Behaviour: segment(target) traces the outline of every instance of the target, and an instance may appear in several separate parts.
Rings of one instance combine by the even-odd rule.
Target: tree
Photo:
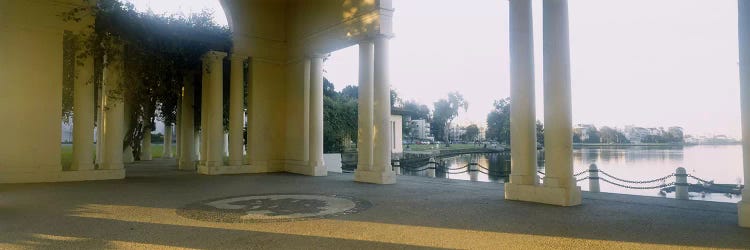
[[[324,76],[323,87],[323,92],[324,96],[332,98],[334,98],[338,96],[338,94],[335,89],[335,87],[332,82],[331,82],[326,78]]]
[[[479,132],[480,132],[478,127],[476,124],[472,124],[468,126],[467,126],[465,130],[466,130],[465,134],[463,135],[465,141],[474,141],[478,139]]]
[[[126,144],[131,145],[137,155],[143,135],[153,129],[155,119],[161,120],[168,124],[173,124],[176,119],[177,102],[186,72],[202,72],[201,57],[210,50],[228,51],[233,47],[230,29],[213,22],[213,13],[208,12],[194,13],[187,16],[155,14],[151,12],[138,13],[132,4],[114,0],[98,0],[93,4],[75,8],[61,15],[63,20],[69,22],[77,22],[94,18],[94,24],[83,30],[74,34],[76,42],[75,46],[67,46],[75,49],[76,64],[81,65],[86,58],[94,58],[94,76],[89,82],[97,88],[101,85],[102,73],[106,63],[103,58],[122,61],[124,65],[123,84],[118,88],[107,89],[107,98],[124,100],[128,106],[130,128],[126,133],[124,140]],[[63,114],[72,107],[64,104],[71,102],[63,101]],[[196,112],[200,112],[200,102],[196,102]]]
[[[401,107],[403,104],[401,99],[395,89],[390,89],[390,98],[391,108],[397,107]]]
[[[343,88],[341,92],[341,96],[349,99],[356,100],[358,99],[358,86],[353,85],[349,85],[344,88]]]
[[[496,100],[493,105],[494,105],[494,109],[488,114],[487,119],[487,126],[488,124],[486,135],[488,139],[495,140],[501,143],[510,144],[511,135],[510,130],[510,111],[511,105],[510,98],[503,98],[505,99]]]
[[[429,120],[430,118],[430,110],[428,106],[423,104],[418,103],[412,100],[408,100],[403,103],[403,110],[408,113],[411,117],[413,120],[422,119]]]
[[[441,99],[434,103],[433,119],[431,123],[431,132],[436,139],[439,140],[446,141],[448,132],[447,129],[451,123],[458,115],[462,108],[465,112],[468,108],[468,102],[466,102],[461,94],[457,92],[450,92],[447,99]]]
[[[544,138],[544,134],[545,128],[544,130],[544,125],[541,121],[537,120],[536,123],[536,131],[537,143],[542,146],[544,146],[545,141]],[[580,138],[579,139],[580,141]]]

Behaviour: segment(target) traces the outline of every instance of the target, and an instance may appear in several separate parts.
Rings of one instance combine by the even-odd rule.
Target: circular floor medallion
[[[178,214],[184,217],[203,221],[236,223],[249,222],[272,222],[306,220],[310,219],[323,218],[356,213],[371,207],[369,202],[351,197],[336,195],[314,194],[263,194],[229,197],[215,199],[193,203],[177,210]]]

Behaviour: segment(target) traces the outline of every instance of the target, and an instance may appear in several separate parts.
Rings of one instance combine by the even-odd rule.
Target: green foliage
[[[358,117],[358,110],[357,99],[347,96],[335,91],[332,84],[326,79],[324,79],[324,152],[329,153],[337,153],[344,152],[347,144],[357,141]]]
[[[462,108],[465,112],[468,108],[468,102],[466,102],[461,94],[457,92],[450,92],[447,99],[441,99],[434,103],[433,119],[431,123],[431,132],[437,141],[446,141],[447,137],[447,129],[450,124],[458,115]]]
[[[511,100],[510,97],[494,101],[494,109],[487,115],[487,128],[486,135],[487,139],[510,145],[511,141],[511,130],[510,126],[511,108]],[[540,145],[544,145],[544,124],[537,120],[536,123],[536,140]]]
[[[480,131],[478,127],[476,124],[472,124],[468,126],[467,125],[465,134],[463,136],[465,141],[476,141]]]
[[[486,135],[487,139],[493,140],[497,141],[501,143],[510,144],[510,105],[511,107],[510,97],[494,101],[494,109],[488,114],[487,119],[487,128]]]
[[[205,11],[184,16],[137,12],[132,4],[113,0],[99,0],[62,14],[63,20],[73,22],[94,19],[94,23],[89,29],[76,34],[77,42],[76,57],[79,61],[92,56],[95,61],[95,74],[91,82],[100,86],[102,77],[102,70],[108,62],[118,60],[123,62],[124,69],[121,89],[107,89],[108,98],[121,98],[129,104],[130,130],[126,133],[125,143],[133,146],[135,152],[139,152],[140,148],[139,143],[144,133],[152,131],[157,118],[168,124],[175,123],[177,105],[183,82],[183,78],[187,72],[202,72],[201,56],[210,50],[229,51],[232,47],[230,30],[213,22],[213,14]],[[200,101],[195,101],[196,109],[200,110]],[[106,56],[107,60],[101,60]]]

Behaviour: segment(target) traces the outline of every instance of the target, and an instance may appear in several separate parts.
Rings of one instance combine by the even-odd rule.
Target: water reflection
[[[650,180],[673,173],[677,167],[684,167],[690,174],[722,184],[742,184],[742,149],[740,145],[729,145],[727,146],[684,146],[598,147],[593,146],[577,147],[573,149],[574,172],[579,172],[587,169],[590,164],[595,163],[601,169],[614,176],[629,180]],[[445,172],[456,172],[450,169],[463,167],[471,163],[476,163],[490,170],[489,175],[480,172],[474,177],[477,181],[505,183],[510,173],[510,157],[506,154],[495,154],[473,154],[450,157],[436,160],[440,163],[435,175],[440,178],[472,180],[472,175],[468,173],[451,174]],[[641,190],[624,188],[601,182],[600,186],[601,192],[619,193],[652,196],[659,196],[674,197],[674,193],[660,193],[659,189]],[[739,202],[739,196],[720,194],[713,194],[691,193],[691,199],[727,202]],[[428,176],[427,171],[403,171],[409,175]],[[577,184],[584,190],[588,190],[588,181],[582,181]],[[539,167],[543,171],[544,162],[540,160]],[[656,186],[662,183],[652,183]],[[697,183],[691,179],[690,183]],[[426,164],[419,167],[428,167]]]

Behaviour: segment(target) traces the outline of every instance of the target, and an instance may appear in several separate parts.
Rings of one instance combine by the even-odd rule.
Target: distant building
[[[462,140],[463,135],[467,132],[466,131],[465,127],[457,125],[452,125],[454,126],[449,127],[448,133],[448,137],[450,141],[458,141]]]
[[[596,127],[594,125],[590,124],[576,124],[573,129],[574,133],[579,135],[582,142],[589,140],[589,135],[594,131],[596,131]]]
[[[624,134],[627,140],[632,144],[642,144],[644,139],[650,135],[652,135],[652,130],[641,127],[630,126],[626,126],[625,129]]]
[[[424,119],[420,119],[416,120],[412,120],[410,121],[412,125],[412,134],[411,134],[414,139],[421,140],[423,140],[434,141],[434,137],[431,136],[430,132],[431,126],[429,122]]]

